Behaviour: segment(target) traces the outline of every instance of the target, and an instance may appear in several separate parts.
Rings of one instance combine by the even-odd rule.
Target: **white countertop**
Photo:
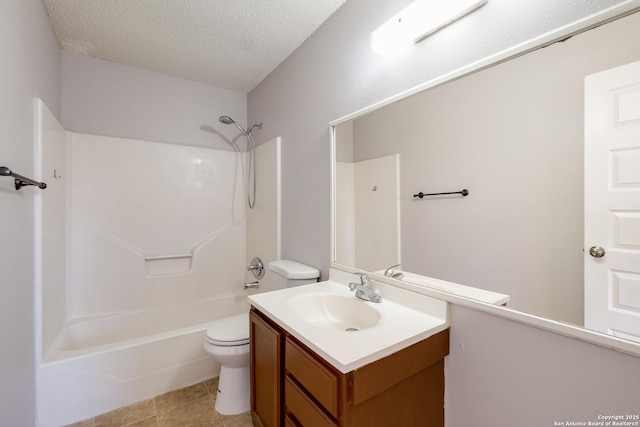
[[[448,328],[448,308],[446,302],[392,286],[373,282],[375,288],[382,296],[382,303],[373,303],[357,299],[360,303],[370,305],[379,311],[382,317],[378,326],[354,332],[325,329],[307,323],[294,314],[289,299],[295,296],[314,293],[327,293],[356,298],[347,285],[332,280],[249,296],[249,302],[290,334],[306,345],[343,373],[347,373],[376,360],[391,354]],[[352,275],[347,275],[348,280],[359,281]]]

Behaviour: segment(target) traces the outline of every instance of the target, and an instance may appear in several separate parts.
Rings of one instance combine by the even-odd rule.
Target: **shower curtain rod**
[[[47,184],[43,182],[39,182],[23,176],[18,174],[14,173],[7,167],[2,166],[0,169],[0,176],[7,176],[15,178],[15,186],[16,190],[20,190],[24,186],[28,186],[30,185],[39,187],[41,189],[47,188]]]

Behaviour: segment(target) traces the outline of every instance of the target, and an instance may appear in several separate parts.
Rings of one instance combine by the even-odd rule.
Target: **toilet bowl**
[[[250,411],[250,392],[249,355],[249,313],[244,313],[221,319],[211,323],[206,332],[206,339],[203,348],[214,357],[221,364],[215,408],[218,413],[226,415],[233,415]]]
[[[221,365],[217,395],[215,406],[216,411],[225,415],[234,415],[250,411],[250,378],[249,363],[250,355],[249,332],[249,313],[243,313],[237,315],[221,319],[211,323],[206,332],[206,339],[203,348],[214,357]],[[274,290],[303,285],[317,282],[320,273],[318,269],[290,260],[277,260],[269,263],[271,287]]]

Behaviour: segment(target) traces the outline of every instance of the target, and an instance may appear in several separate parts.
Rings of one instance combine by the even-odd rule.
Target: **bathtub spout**
[[[245,282],[243,286],[244,291],[245,290],[250,289],[258,289],[259,287],[259,282],[257,281],[253,282],[251,282],[249,283]]]

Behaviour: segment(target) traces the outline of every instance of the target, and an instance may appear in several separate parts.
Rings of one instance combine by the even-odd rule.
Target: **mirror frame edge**
[[[350,273],[366,273],[376,281],[422,294],[454,304],[547,331],[634,356],[640,357],[640,343],[595,331],[579,326],[550,319],[516,310],[503,306],[499,306],[427,287],[386,277],[382,275],[341,264],[336,261],[336,142],[335,138],[336,126],[357,118],[415,94],[464,77],[474,73],[555,43],[561,40],[640,11],[640,0],[628,0],[516,45],[444,74],[334,120],[329,123],[330,143],[330,182],[331,187],[330,202],[331,207],[330,222],[330,268],[336,269]]]

